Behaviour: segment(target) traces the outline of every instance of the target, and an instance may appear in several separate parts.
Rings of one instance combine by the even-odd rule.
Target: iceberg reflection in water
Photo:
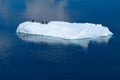
[[[17,34],[20,39],[28,42],[39,43],[54,44],[59,44],[68,45],[72,44],[75,45],[79,45],[83,48],[87,49],[89,45],[90,42],[105,43],[107,44],[108,43],[110,38],[112,37],[110,36],[105,37],[101,37],[90,39],[80,39],[70,40],[58,38],[45,36],[41,36],[35,35],[25,34],[17,33]]]

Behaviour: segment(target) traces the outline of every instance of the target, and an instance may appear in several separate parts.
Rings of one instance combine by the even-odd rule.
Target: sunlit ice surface
[[[112,35],[114,34],[110,31],[109,30],[107,27],[101,25],[101,24],[85,23],[72,23],[61,21],[52,21],[47,24],[43,24],[38,22],[25,22],[20,24],[17,29],[16,32],[21,33],[29,34],[38,35],[50,36],[55,37],[66,39],[78,39],[89,38],[93,38],[97,37],[106,36]]]

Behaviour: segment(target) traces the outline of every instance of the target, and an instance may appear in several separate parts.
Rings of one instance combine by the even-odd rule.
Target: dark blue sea
[[[120,0],[0,0],[0,80],[120,80]],[[38,36],[22,34],[17,34],[16,31],[17,28],[20,23],[33,20],[33,19],[38,22],[45,21],[63,21],[79,23],[89,23],[102,24],[103,26],[107,26],[114,35],[112,36],[107,37],[103,37],[96,39],[88,39],[76,40],[70,41],[72,40],[66,40],[55,38],[48,37],[44,36]]]

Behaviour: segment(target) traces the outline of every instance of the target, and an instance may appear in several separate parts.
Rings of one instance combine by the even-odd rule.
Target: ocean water
[[[100,1],[94,0],[0,0],[0,80],[120,80],[120,24],[120,1],[118,0],[98,0]],[[96,39],[90,39],[74,40],[74,41],[48,37],[42,36],[37,36],[21,34],[16,34],[16,30],[19,24],[25,21],[30,21],[33,19],[38,22],[45,21],[53,21],[55,20],[60,21],[64,21],[80,23],[85,23],[87,22],[92,23],[101,24],[108,27],[114,34],[115,35],[107,37],[103,37]]]

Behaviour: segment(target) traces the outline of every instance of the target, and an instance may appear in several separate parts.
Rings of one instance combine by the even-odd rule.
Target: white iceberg
[[[108,28],[103,26],[100,24],[84,23],[73,23],[58,21],[52,21],[47,24],[43,24],[36,22],[25,22],[20,24],[17,29],[16,32],[21,33],[30,34],[37,35],[41,35],[54,37],[66,39],[77,39],[90,38],[94,38],[104,36],[114,35],[113,34],[111,31],[110,32]]]

